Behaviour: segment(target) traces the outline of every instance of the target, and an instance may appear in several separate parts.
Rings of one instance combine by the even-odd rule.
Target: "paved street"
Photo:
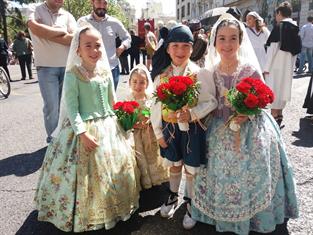
[[[70,234],[59,231],[51,224],[37,221],[36,216],[37,214],[33,206],[33,199],[40,168],[46,148],[42,109],[42,101],[39,90],[37,79],[21,81],[19,67],[11,65],[10,69],[14,82],[12,82],[12,93],[8,99],[0,98],[0,210],[0,234],[8,235],[17,234],[21,235],[30,234]],[[284,122],[285,126],[282,130],[289,155],[290,162],[293,166],[297,184],[297,193],[299,197],[300,209],[300,218],[279,226],[273,234],[282,235],[313,235],[313,130],[313,124],[305,118],[306,114],[302,106],[309,80],[307,76],[297,76],[293,83],[293,99],[286,109]],[[194,234],[221,234],[225,235],[231,233],[216,233],[214,227],[198,223],[195,228],[186,232],[181,225],[185,209],[183,204],[172,219],[161,219],[158,210],[164,198],[164,187],[154,189],[143,192],[141,196],[140,209],[129,221],[120,223],[112,230],[108,231],[102,230],[83,234],[123,234],[142,235],[147,234],[151,235]]]

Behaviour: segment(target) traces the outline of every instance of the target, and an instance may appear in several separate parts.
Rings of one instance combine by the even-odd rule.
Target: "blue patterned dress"
[[[226,90],[234,86],[243,78],[250,77],[260,79],[260,75],[250,65],[240,65],[232,75],[226,75],[217,70],[214,72],[213,76],[217,89],[218,108],[213,112],[213,117],[210,121],[207,132],[207,164],[200,171],[195,180],[195,195],[192,207],[192,217],[196,220],[216,226],[216,230],[220,232],[230,231],[239,234],[249,234],[249,230],[264,233],[274,231],[277,224],[282,224],[285,218],[298,218],[298,209],[294,182],[291,167],[288,162],[285,148],[279,128],[271,115],[264,111],[259,115],[241,125],[239,134],[224,126],[233,111],[224,105],[224,99],[223,95]]]

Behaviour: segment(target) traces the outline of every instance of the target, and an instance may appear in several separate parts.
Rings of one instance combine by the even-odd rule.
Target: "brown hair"
[[[148,30],[149,32],[151,30],[151,26],[149,22],[145,22],[147,23],[144,23],[144,29]]]
[[[239,23],[235,20],[234,20],[224,19],[226,20],[222,20],[217,27],[216,30],[214,42],[214,46],[216,46],[216,37],[219,29],[223,28],[224,27],[233,25],[238,29],[239,33],[239,44],[241,44],[243,36],[243,32],[240,27]]]
[[[255,27],[257,31],[263,31],[263,28],[264,24],[262,24],[261,20],[257,19],[255,16],[251,15],[249,16],[252,16],[255,20],[255,25],[256,23]]]
[[[26,37],[26,35],[24,31],[19,31],[17,34],[17,38],[22,39],[24,37]]]
[[[80,43],[81,35],[87,32],[88,31],[92,31],[96,32],[101,39],[102,39],[101,35],[98,30],[94,29],[96,28],[90,27],[89,26],[84,28],[79,32],[78,41],[79,41],[78,44],[78,49],[80,45]]]
[[[290,17],[292,13],[292,8],[291,4],[287,1],[283,2],[276,8],[276,11],[275,9],[276,14],[280,13],[283,17]]]

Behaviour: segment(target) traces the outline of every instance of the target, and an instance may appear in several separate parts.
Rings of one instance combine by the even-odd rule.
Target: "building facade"
[[[196,19],[200,19],[203,14],[208,10],[218,7],[226,6],[230,7],[234,6],[238,7],[244,14],[248,10],[257,11],[264,19],[267,25],[271,28],[274,23],[275,17],[274,15],[276,6],[285,0],[176,0],[176,17],[177,21]],[[291,0],[293,7],[293,11],[292,18],[301,26],[306,23],[307,16],[313,16],[313,0]]]
[[[135,7],[131,5],[127,2],[125,2],[127,1],[123,2],[120,6],[122,9],[124,13],[127,17],[127,18],[129,21],[129,29],[131,29],[135,28],[137,22],[136,15],[136,11]]]
[[[188,20],[192,19],[191,8],[192,10],[192,2],[194,2],[194,0],[176,0],[176,19],[179,23],[180,22],[184,20]]]

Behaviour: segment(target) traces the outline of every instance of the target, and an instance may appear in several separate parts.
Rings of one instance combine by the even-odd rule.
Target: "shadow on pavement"
[[[108,235],[127,235],[137,230],[139,230],[140,226],[143,222],[140,221],[144,219],[138,216],[138,214],[133,215],[129,221],[123,222],[119,222],[116,227],[110,230],[105,230],[105,229],[80,233],[66,232],[59,230],[52,224],[47,222],[38,221],[37,219],[38,211],[32,211],[21,227],[16,233],[16,235],[24,235],[28,234],[39,235],[77,235],[81,234],[92,235],[101,235],[99,234]]]
[[[17,155],[1,160],[0,161],[0,177],[11,175],[21,176],[25,176],[31,174],[35,172],[41,167],[44,156],[46,151],[46,147],[32,153],[22,154]]]
[[[34,79],[30,80],[26,82],[25,80],[24,83],[25,84],[27,85],[34,84],[38,83],[38,80],[33,81]]]
[[[307,119],[305,118],[301,118],[299,124],[299,128],[301,128],[297,131],[292,132],[292,136],[294,136],[298,138],[298,140],[294,141],[292,144],[296,146],[307,147],[313,147],[313,134],[312,136],[313,130],[313,125],[312,120]]]
[[[24,235],[28,234],[39,235],[72,235],[76,234],[95,235],[103,234],[104,235],[153,235],[195,235],[193,234],[202,235],[234,235],[234,233],[225,232],[225,233],[216,232],[215,227],[210,225],[204,224],[199,222],[193,229],[187,231],[183,228],[182,223],[183,218],[186,211],[186,205],[182,204],[176,211],[173,218],[168,219],[160,217],[159,209],[166,196],[166,188],[164,185],[157,187],[141,192],[140,207],[138,211],[126,222],[119,222],[113,229],[109,230],[104,229],[100,230],[81,233],[65,232],[58,230],[52,223],[37,221],[37,211],[32,211],[17,232],[16,235]],[[288,235],[289,233],[287,229],[287,219],[284,224],[277,226],[276,230],[268,235]],[[263,235],[260,233],[250,232],[250,235]]]

